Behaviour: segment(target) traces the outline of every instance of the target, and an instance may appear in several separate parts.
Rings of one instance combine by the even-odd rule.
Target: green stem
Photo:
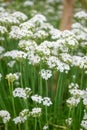
[[[12,95],[13,91],[13,83],[12,81],[10,88],[11,86],[11,96],[13,109],[14,116],[16,116],[15,106],[13,94]]]
[[[48,98],[48,84],[46,79],[46,95]]]
[[[55,99],[54,110],[54,115],[57,115],[57,110],[58,112],[57,108],[59,107],[60,103],[60,99],[61,97],[60,92],[61,89],[63,89],[59,87],[61,87],[60,83],[63,82],[61,80],[62,74],[60,72],[59,74],[57,86]],[[60,97],[59,97],[59,96],[60,96]]]
[[[18,129],[21,130],[21,127],[19,123],[18,125]]]
[[[8,130],[8,124],[6,122],[5,126],[5,130]]]
[[[42,78],[40,75],[39,82],[40,87],[39,85],[39,92],[41,96],[43,94],[42,85]],[[41,65],[40,63],[40,65],[40,72],[42,68]]]
[[[23,82],[22,71],[22,63],[20,61],[20,69],[21,77],[20,78],[21,86],[23,89]]]
[[[28,121],[29,120],[26,120],[25,125],[25,130],[29,130]]]
[[[45,106],[45,111],[46,119],[46,123],[48,120],[48,113],[47,106]]]
[[[35,116],[35,129],[33,130],[37,130],[37,118]]]

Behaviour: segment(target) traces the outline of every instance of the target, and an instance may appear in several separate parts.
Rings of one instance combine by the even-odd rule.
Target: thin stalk
[[[21,130],[21,127],[19,123],[18,126],[18,130]]]
[[[9,124],[5,123],[5,130],[8,130],[8,125]]]
[[[27,119],[25,122],[25,130],[29,130],[28,121]]]
[[[42,77],[41,76],[37,76],[39,77],[39,84],[38,82],[39,86],[39,91],[40,95],[43,95],[42,82]],[[41,64],[40,63],[40,72],[42,68]]]
[[[46,79],[46,95],[48,98],[48,84]]]
[[[45,106],[45,111],[46,119],[46,123],[48,120],[48,113],[47,106]]]
[[[35,117],[35,126],[34,130],[37,130],[37,117]]]
[[[31,76],[32,88],[33,93],[35,93],[35,75],[36,77],[35,72],[36,71],[34,65],[31,69]]]
[[[59,97],[60,89],[62,89],[62,88],[60,88],[62,86],[60,84],[61,83],[61,76],[63,75],[61,73],[59,73],[59,77],[58,77],[58,83],[57,83],[56,96],[55,96],[55,104],[54,104],[54,116],[56,116],[58,112],[57,112],[58,110],[57,109],[59,107],[60,103],[61,94],[60,97]],[[59,99],[58,99],[59,98]]]
[[[11,96],[13,109],[14,116],[16,116],[15,106],[14,99],[13,94],[12,96],[13,88],[13,83],[12,81],[10,88],[11,86]]]
[[[40,116],[38,120],[39,120],[39,130],[42,130],[41,123]]]
[[[22,71],[22,63],[20,61],[20,74],[21,72],[20,80],[21,86],[23,89],[23,82]]]

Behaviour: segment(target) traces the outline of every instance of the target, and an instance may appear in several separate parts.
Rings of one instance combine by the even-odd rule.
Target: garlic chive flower
[[[10,73],[6,75],[6,79],[8,80],[8,84],[9,83],[15,82],[14,81],[19,79],[19,74],[17,73]]]
[[[40,96],[36,94],[37,95],[32,95],[31,98],[34,102],[39,103],[39,104],[42,103],[43,99],[42,100],[42,96]]]
[[[48,70],[42,69],[40,73],[42,78],[46,80],[48,80],[52,75],[52,71],[50,70]]]
[[[14,97],[18,97],[21,98],[26,99],[30,96],[31,92],[31,89],[26,87],[25,89],[23,88],[17,88],[13,91],[13,95]]]
[[[48,97],[44,97],[42,102],[44,106],[48,106],[48,108],[51,104],[52,105],[51,99]]]
[[[1,82],[2,75],[0,72],[0,80]]]
[[[1,117],[4,124],[8,122],[9,122],[9,121],[11,117],[10,118],[10,113],[8,111],[4,110],[0,110],[0,119]]]
[[[13,120],[15,124],[24,123],[27,119],[29,115],[29,109],[26,109],[22,110],[19,114],[20,115],[13,119]]]
[[[37,117],[41,116],[42,110],[41,108],[37,107],[38,108],[33,108],[31,112],[30,113],[31,116],[33,117]]]
[[[48,128],[48,126],[46,124],[44,127],[43,125],[43,130],[47,130]]]
[[[0,26],[0,34],[3,34],[7,32],[7,31],[6,27],[2,26]]]

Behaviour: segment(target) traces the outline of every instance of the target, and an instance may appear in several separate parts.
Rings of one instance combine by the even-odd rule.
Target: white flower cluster
[[[46,80],[48,80],[52,75],[52,71],[50,70],[48,70],[42,69],[40,73],[42,78]]]
[[[7,32],[7,31],[6,27],[2,26],[0,26],[0,34],[3,34]]]
[[[2,119],[3,123],[5,123],[9,122],[9,121],[11,117],[10,118],[10,113],[8,111],[4,110],[0,110],[0,116]]]
[[[35,109],[34,107],[30,113],[31,116],[33,117],[37,117],[41,116],[42,110],[40,107],[36,107]]]
[[[52,106],[52,102],[50,98],[48,97],[41,98],[43,97],[41,96],[40,96],[36,94],[36,95],[31,96],[31,99],[35,102],[41,104],[41,102],[44,106],[48,106],[48,108],[51,104]]]
[[[81,12],[76,13],[74,17],[81,20],[82,19],[87,19],[87,13],[83,11],[79,11]]]
[[[66,124],[68,124],[70,127],[72,123],[72,118],[69,118],[65,120]]]
[[[46,124],[44,127],[43,125],[43,130],[47,130],[49,128]]]
[[[25,52],[16,50],[11,50],[13,51],[8,51],[5,53],[4,53],[3,57],[11,57],[13,59],[19,60],[20,61],[22,59],[26,59],[27,55]]]
[[[19,26],[13,26],[12,25],[11,30],[9,34],[9,37],[14,39],[18,39],[27,38],[25,37],[30,38],[31,37],[32,39],[33,35],[32,31],[31,31],[26,28],[26,29],[18,27]]]
[[[4,47],[0,46],[0,53],[1,55],[4,51],[5,50]]]
[[[17,11],[16,11],[12,13],[11,13],[6,10],[7,11],[2,12],[4,11],[0,12],[0,23],[8,25],[11,24],[18,24],[22,22],[20,21],[24,21],[28,18],[27,17],[24,13]]]
[[[15,88],[14,92],[13,90],[13,95],[14,97],[18,97],[21,98],[26,99],[30,96],[31,92],[31,89],[27,87],[25,89],[23,88]]]
[[[79,86],[76,82],[76,84],[72,82],[69,86],[69,92],[71,95],[72,96],[68,99],[67,99],[66,103],[67,101],[68,106],[72,108],[73,106],[77,106],[80,101],[81,97],[82,99],[83,91],[79,89]]]
[[[6,64],[11,68],[15,65],[16,61],[14,60],[11,61]]]
[[[36,94],[37,95],[32,95],[31,98],[34,102],[39,103],[39,104],[42,103],[42,99],[43,101],[42,96],[40,96]]]
[[[29,115],[29,110],[27,109],[22,110],[19,114],[20,115],[13,119],[13,120],[15,124],[24,123],[27,119]]]
[[[2,78],[2,74],[0,72],[0,82]]]
[[[87,89],[85,90],[81,90],[79,89],[79,85],[77,83],[73,83],[73,81],[69,86],[69,92],[71,95],[71,97],[66,100],[68,101],[66,101],[69,107],[77,106],[78,104],[78,102],[79,104],[82,98],[83,104],[86,108],[87,106]]]
[[[84,114],[83,119],[81,122],[81,127],[85,130],[87,130],[87,110],[84,110]]]
[[[6,79],[7,79],[9,83],[11,82],[15,82],[14,81],[19,79],[20,74],[18,73],[10,73],[6,75]]]

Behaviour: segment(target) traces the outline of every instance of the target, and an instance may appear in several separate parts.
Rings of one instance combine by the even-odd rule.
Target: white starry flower
[[[2,75],[0,72],[0,80],[1,82]]]
[[[39,103],[39,104],[42,103],[42,99],[43,101],[42,96],[40,96],[36,94],[37,95],[32,95],[31,98],[34,102]]]
[[[78,105],[80,102],[80,98],[77,98],[71,97],[69,98],[68,98],[66,102],[69,107],[73,107]]]
[[[13,120],[15,124],[24,123],[27,119],[29,115],[29,110],[27,109],[22,110],[19,114],[20,115],[13,119]]]
[[[14,39],[18,39],[27,38],[25,37],[29,38],[33,36],[33,35],[32,31],[31,31],[26,28],[27,29],[23,29],[17,26],[12,26],[11,30],[9,34],[9,37]]]
[[[22,98],[26,99],[26,94],[24,89],[22,88],[16,88],[13,92],[13,96],[16,97]]]
[[[41,14],[36,14],[32,19],[31,17],[30,22],[34,23],[38,23],[41,24],[45,22],[46,22],[46,20],[45,16],[44,16]]]
[[[36,49],[37,45],[35,41],[31,40],[20,40],[18,46],[22,49],[30,53],[30,51],[34,51]]]
[[[87,19],[87,13],[83,11],[79,11],[81,12],[77,12],[74,17],[78,19]]]
[[[6,27],[2,26],[0,26],[0,34],[3,34],[7,32],[7,31]]]
[[[87,120],[82,120],[81,123],[82,128],[85,128],[83,129],[87,130]]]
[[[27,54],[27,59],[29,60],[29,64],[30,64],[34,65],[39,63],[41,61],[41,57],[37,54],[32,53],[34,52],[30,52],[28,53]]]
[[[0,110],[0,116],[2,119],[3,123],[5,123],[9,122],[9,121],[11,117],[10,118],[10,113],[8,111],[4,110]]]
[[[6,79],[7,79],[9,83],[11,82],[15,82],[14,81],[19,79],[19,74],[17,73],[10,73],[6,75]]]
[[[7,65],[11,68],[15,65],[16,61],[14,60],[7,63]]]
[[[44,97],[43,100],[43,104],[44,106],[48,106],[48,108],[51,104],[52,105],[51,99],[48,97]]]
[[[64,121],[70,126],[72,123],[72,118],[69,118]]]
[[[5,50],[4,47],[0,46],[0,53],[1,55],[4,51]]]
[[[25,7],[30,6],[32,7],[34,5],[33,1],[30,1],[26,0],[23,4]]]
[[[24,13],[17,11],[13,13],[12,12],[12,16],[16,18],[21,21],[21,20],[24,21],[28,18],[27,17]]]
[[[44,127],[43,125],[43,130],[47,130],[48,128],[48,126],[46,124]]]
[[[25,89],[23,88],[17,88],[13,91],[13,95],[14,97],[18,97],[21,98],[26,99],[30,96],[31,92],[31,89],[27,87]]]
[[[13,51],[8,51],[5,53],[4,53],[3,57],[12,57],[10,58],[15,59],[19,61],[23,59],[26,59],[27,55],[25,52],[16,50],[11,50]]]
[[[48,80],[52,75],[52,71],[50,70],[48,70],[42,69],[40,72],[42,78],[46,80]]]
[[[31,112],[30,113],[31,116],[33,117],[37,117],[41,116],[42,110],[40,107],[36,107],[38,108],[33,108]]]

